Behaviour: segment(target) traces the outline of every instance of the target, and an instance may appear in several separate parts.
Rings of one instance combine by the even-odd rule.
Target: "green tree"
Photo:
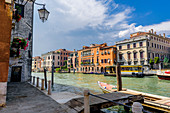
[[[154,63],[157,64],[161,63],[160,62],[159,57],[155,57],[154,59]]]
[[[154,63],[152,59],[150,59],[149,64],[151,65],[151,69],[153,69],[153,65]]]
[[[64,61],[65,67],[67,67],[67,60]]]

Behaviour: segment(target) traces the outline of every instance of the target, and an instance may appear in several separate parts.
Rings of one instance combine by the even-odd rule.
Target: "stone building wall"
[[[31,2],[29,2],[25,5],[24,10],[24,18],[23,18],[18,22],[17,23],[14,19],[13,22],[14,24],[15,22],[15,26],[11,33],[11,41],[13,41],[13,38],[16,37],[21,37],[29,41],[28,45],[30,45],[25,49],[27,50],[21,50],[21,57],[19,58],[10,57],[9,66],[8,82],[12,81],[11,80],[12,68],[15,67],[20,66],[22,67],[21,74],[21,82],[28,81],[29,81],[31,75],[31,71],[32,55],[32,36],[33,20],[33,3]],[[25,2],[21,3],[24,4],[25,4]]]

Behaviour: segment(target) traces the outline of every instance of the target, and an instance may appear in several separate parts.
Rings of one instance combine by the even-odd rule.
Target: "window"
[[[67,53],[66,54],[67,56]]]
[[[156,45],[155,43],[155,47],[156,49]]]
[[[136,48],[136,43],[133,43],[133,47]]]
[[[59,55],[58,58],[59,60]]]
[[[127,44],[127,48],[129,49],[130,48],[130,44]]]
[[[107,63],[107,59],[105,59],[105,63]]]
[[[53,60],[55,60],[55,56],[53,56]]]
[[[160,44],[160,48],[161,50],[161,46]]]
[[[62,61],[62,56],[61,59]]]
[[[102,58],[101,63],[103,63],[103,59]]]
[[[150,58],[150,53],[148,53],[148,58]]]
[[[152,46],[153,48],[153,44],[152,42]]]
[[[148,41],[148,46],[149,48],[149,44],[150,44]]]
[[[128,53],[128,60],[132,59],[131,58],[130,53]]]
[[[159,50],[159,45],[157,43],[157,47]]]
[[[62,55],[62,51],[60,54]]]
[[[119,54],[119,59],[122,60],[122,54]]]
[[[59,66],[59,61],[58,64]]]
[[[140,58],[143,59],[143,52],[140,52]]]
[[[97,54],[99,54],[99,51],[97,51]]]
[[[143,45],[143,42],[140,42],[140,47],[144,46]]]
[[[59,64],[62,65],[62,62]]]
[[[123,49],[122,48],[122,46],[119,46],[119,50]]]
[[[154,53],[152,53],[152,58],[154,58]]]
[[[138,58],[137,57],[137,53],[134,53],[134,59]]]

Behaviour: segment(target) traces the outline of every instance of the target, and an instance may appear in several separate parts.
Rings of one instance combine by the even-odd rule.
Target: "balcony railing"
[[[93,66],[95,64],[91,63],[93,64],[81,64],[81,66]]]
[[[134,58],[134,61],[138,61],[138,59],[136,58]]]
[[[144,61],[145,59],[144,58],[140,58],[140,61]]]

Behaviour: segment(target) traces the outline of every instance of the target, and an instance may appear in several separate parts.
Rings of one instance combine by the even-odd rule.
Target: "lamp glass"
[[[47,20],[48,18],[49,13],[45,8],[44,6],[43,8],[38,10],[39,16],[42,21],[43,22]]]

